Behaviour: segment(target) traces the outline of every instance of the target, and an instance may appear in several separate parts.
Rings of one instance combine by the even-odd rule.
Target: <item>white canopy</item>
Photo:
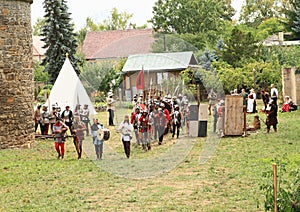
[[[68,57],[66,59],[57,78],[53,87],[50,93],[49,98],[46,102],[50,105],[57,105],[63,109],[68,105],[73,112],[77,104],[82,105],[87,104],[91,115],[97,114],[90,99],[86,91],[72,66]]]

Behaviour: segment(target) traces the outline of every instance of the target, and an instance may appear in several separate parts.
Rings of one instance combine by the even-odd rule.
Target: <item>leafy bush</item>
[[[277,164],[277,176],[278,184],[277,203],[278,211],[295,211],[295,212],[300,210],[300,168],[296,166],[297,165],[293,163],[285,156],[282,158],[276,158],[271,162]],[[273,180],[273,172],[270,168],[268,171],[263,172],[262,176],[263,178],[263,182],[260,186],[260,190],[262,190],[265,194],[265,198],[264,207],[266,211],[273,210],[274,208]]]

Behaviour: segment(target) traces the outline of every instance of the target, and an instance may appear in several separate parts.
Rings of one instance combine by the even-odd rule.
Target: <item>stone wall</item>
[[[0,0],[0,86],[0,149],[18,147],[28,147],[34,142],[33,104],[34,96],[34,91],[32,53],[31,17],[31,7],[32,0]]]

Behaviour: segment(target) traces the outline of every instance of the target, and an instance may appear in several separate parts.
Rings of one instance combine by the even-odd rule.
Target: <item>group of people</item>
[[[174,96],[168,95],[163,98],[160,97],[154,98],[151,96],[147,99],[140,95],[135,95],[133,99],[133,110],[130,116],[126,115],[123,122],[121,122],[117,129],[121,134],[122,141],[124,145],[124,149],[125,153],[128,158],[130,157],[130,142],[134,134],[136,141],[136,145],[141,146],[144,151],[151,150],[151,141],[157,141],[160,146],[163,142],[164,136],[171,132],[173,138],[179,138],[181,129],[185,124],[188,129],[188,121],[189,105],[187,97],[180,94],[178,96]]]
[[[262,111],[266,113],[267,116],[266,121],[267,131],[269,134],[271,126],[273,126],[275,132],[277,132],[277,127],[278,121],[277,117],[278,107],[278,99],[279,95],[277,90],[274,84],[271,84],[269,93],[266,88],[263,88],[260,93],[264,104]],[[213,107],[214,122],[213,127],[213,131],[217,133],[221,136],[223,136],[224,126],[224,120],[225,104],[224,100],[218,99],[217,100],[217,96],[213,90],[211,90],[208,95],[209,103],[209,115],[211,112],[211,108]],[[255,90],[251,89],[248,94],[243,88],[239,94],[236,88],[231,93],[231,95],[238,95],[243,97],[243,104],[245,107],[247,113],[256,113],[257,111],[256,100],[257,96]],[[292,111],[297,110],[297,106],[288,95],[285,98],[285,103],[283,104],[281,112],[288,112]]]
[[[55,148],[58,154],[57,158],[64,158],[65,149],[64,146],[67,137],[72,137],[76,150],[78,154],[78,159],[80,159],[82,155],[82,143],[84,139],[84,132],[86,132],[86,135],[92,135],[96,153],[97,159],[102,159],[103,145],[103,140],[98,138],[97,134],[98,130],[104,128],[102,124],[98,123],[98,119],[94,119],[93,124],[90,124],[89,113],[89,109],[86,103],[82,109],[80,104],[76,105],[74,112],[71,110],[68,104],[61,114],[61,108],[56,105],[52,105],[52,109],[49,113],[47,105],[42,106],[38,104],[34,112],[35,130],[36,133],[39,125],[41,134],[45,136],[49,135],[49,127],[50,129],[55,141]],[[67,135],[67,131],[70,131],[70,135]],[[91,131],[89,134],[89,123]]]

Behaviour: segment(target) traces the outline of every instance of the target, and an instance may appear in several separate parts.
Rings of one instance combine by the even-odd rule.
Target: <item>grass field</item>
[[[65,160],[57,160],[53,140],[37,140],[32,149],[0,150],[0,157],[0,211],[263,211],[264,194],[259,188],[262,181],[262,172],[272,168],[271,159],[286,154],[289,159],[299,166],[300,162],[299,122],[300,118],[299,112],[279,114],[279,129],[277,134],[271,133],[267,135],[265,127],[262,122],[262,129],[245,138],[239,137],[229,137],[223,138],[215,144],[216,151],[212,153],[210,160],[203,164],[199,164],[199,157],[208,144],[206,139],[202,138],[192,141],[194,145],[189,153],[174,169],[149,179],[135,179],[117,176],[107,171],[105,164],[111,157],[108,153],[108,146],[120,155],[119,161],[123,160],[125,165],[133,165],[139,159],[151,159],[164,153],[176,145],[170,138],[161,146],[153,145],[153,150],[145,153],[132,145],[132,158],[128,160],[124,156],[120,140],[114,129],[110,128],[113,136],[105,145],[104,161],[93,161],[93,151],[90,138],[86,138],[84,148],[87,153],[81,160],[76,160],[76,153],[71,141],[67,141]],[[107,120],[107,113],[101,113],[98,117],[102,120]],[[126,111],[119,111],[118,121]],[[248,121],[252,120],[252,116],[248,116]],[[155,159],[152,166],[156,167]],[[265,117],[262,113],[261,118]]]

